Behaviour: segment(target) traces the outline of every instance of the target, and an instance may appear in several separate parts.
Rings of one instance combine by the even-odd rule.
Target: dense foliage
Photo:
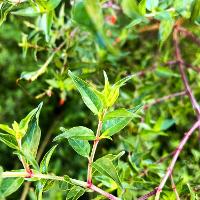
[[[73,0],[69,1],[59,0],[0,0],[0,92],[1,96],[0,101],[0,199],[40,200],[85,199],[109,199],[113,200],[154,199],[170,200],[187,199],[196,200],[200,199],[200,108],[199,104],[200,94],[200,48],[200,0]]]

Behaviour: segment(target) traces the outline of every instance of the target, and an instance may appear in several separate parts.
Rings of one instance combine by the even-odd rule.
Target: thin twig
[[[193,107],[195,110],[198,116],[200,117],[200,108],[197,102],[197,100],[196,100],[190,87],[184,70],[183,61],[180,50],[179,45],[178,30],[179,29],[175,28],[173,34],[173,38],[174,42],[175,50],[176,59],[178,62],[179,69],[183,83],[184,83],[185,89],[189,97]]]
[[[157,189],[156,193],[156,197],[155,200],[159,200],[161,191],[165,184],[168,178],[171,174],[172,172],[178,157],[184,146],[190,137],[193,132],[200,126],[200,120],[193,124],[193,126],[191,128],[185,135],[181,141],[176,149],[175,153],[169,166],[160,184]]]
[[[106,111],[107,110],[103,111],[102,115],[99,119],[97,130],[96,135],[96,139],[93,144],[92,150],[89,158],[88,159],[88,165],[87,180],[88,186],[89,188],[92,184],[92,165],[96,151],[99,141],[99,138],[102,127],[102,124],[103,118],[106,112]]]
[[[178,31],[184,34],[184,36],[190,39],[195,43],[198,45],[200,45],[200,39],[197,37],[191,32],[183,27],[179,26],[178,28],[177,26]]]
[[[186,95],[186,91],[180,91],[182,92],[178,92],[170,94],[160,98],[156,99],[152,102],[150,103],[146,103],[148,104],[144,105],[144,109],[148,109],[150,107],[154,105],[162,102],[173,98],[178,96],[182,96]]]
[[[176,200],[180,200],[179,194],[178,194],[176,186],[174,182],[172,174],[170,176],[172,188],[176,196]]]

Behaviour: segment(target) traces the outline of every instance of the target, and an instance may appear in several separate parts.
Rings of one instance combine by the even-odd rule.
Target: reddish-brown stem
[[[1,174],[2,178],[20,177],[25,178],[30,178],[32,177],[38,179],[54,180],[57,181],[64,181],[65,183],[65,180],[63,176],[57,176],[50,174],[43,174],[35,172],[31,170],[32,171],[32,175],[33,176],[29,177],[29,173],[26,172],[28,171],[13,172],[7,171],[9,172],[4,172]],[[74,184],[80,186],[84,188],[89,188],[91,190],[98,193],[111,200],[120,200],[120,199],[113,195],[92,184],[88,187],[88,183],[83,181],[78,180],[70,178],[70,181]]]
[[[148,104],[144,105],[144,109],[148,109],[150,107],[154,105],[170,99],[178,96],[182,96],[186,95],[186,91],[180,91],[182,92],[173,93],[163,97],[159,98]]]
[[[200,108],[193,94],[188,82],[184,69],[183,63],[184,63],[182,58],[179,46],[178,30],[180,29],[176,28],[175,28],[173,33],[173,37],[175,49],[176,60],[178,61],[179,70],[181,75],[182,80],[184,84],[186,92],[187,92],[188,96],[189,97],[193,107],[195,110],[197,114],[199,119],[200,119]]]
[[[96,135],[96,139],[93,144],[92,150],[89,158],[88,159],[88,165],[87,180],[88,186],[89,188],[92,184],[92,166],[93,162],[97,147],[99,142],[99,138],[101,131],[102,127],[102,123],[104,116],[106,112],[106,110],[104,110],[102,114],[99,118],[99,119]]]
[[[170,176],[172,188],[176,196],[176,199],[179,200],[180,200],[179,194],[178,194],[175,183],[174,182],[172,174]]]
[[[104,191],[92,184],[91,184],[89,188],[94,191],[104,196],[105,197],[106,197],[111,200],[118,200],[120,199],[111,194]]]
[[[190,64],[184,62],[182,63],[185,67],[190,68],[197,72],[198,73],[200,73],[200,67],[196,66],[194,66]],[[164,64],[171,65],[175,65],[179,63],[178,61],[169,61],[166,63]]]
[[[156,193],[157,189],[154,189],[154,190],[144,195],[137,199],[138,200],[145,200],[152,196],[154,196]]]
[[[193,34],[193,33],[188,30],[184,28],[179,26],[178,28],[177,26],[178,31],[184,34],[184,36],[189,38],[190,39],[195,43],[198,45],[200,45],[200,39]]]
[[[184,146],[190,137],[193,132],[200,126],[200,122],[199,120],[195,123],[194,123],[190,130],[187,132],[179,144],[178,147],[177,147],[171,162],[167,170],[165,175],[162,180],[158,188],[157,189],[156,196],[155,200],[159,200],[160,194],[168,178],[171,174],[172,172],[178,157]]]

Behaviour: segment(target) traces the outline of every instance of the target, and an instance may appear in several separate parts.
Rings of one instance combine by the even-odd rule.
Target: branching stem
[[[93,144],[92,150],[89,158],[88,159],[88,167],[87,180],[88,186],[89,188],[92,184],[92,165],[96,151],[99,141],[99,137],[101,132],[102,127],[102,123],[104,116],[106,112],[106,111],[107,110],[103,111],[102,115],[99,119],[97,130],[96,135],[96,139]]]
[[[53,180],[61,181],[65,181],[64,177],[62,176],[57,176],[49,174],[45,174],[37,173],[33,171],[32,176],[32,178],[44,179]],[[24,171],[25,172],[3,172],[2,174],[2,178],[20,177],[25,178],[29,177],[30,174],[28,172]],[[109,193],[99,188],[92,184],[91,185],[89,188],[90,189],[98,193],[111,200],[120,200],[120,199]],[[71,182],[76,185],[86,188],[88,188],[88,184],[87,182],[82,181],[74,179],[70,179]]]

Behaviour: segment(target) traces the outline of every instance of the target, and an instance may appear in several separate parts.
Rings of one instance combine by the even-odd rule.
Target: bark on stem
[[[33,170],[32,177],[32,178],[45,179],[61,181],[65,181],[63,176],[58,176],[47,174],[34,173],[34,171]],[[9,172],[4,172],[1,174],[2,178],[20,177],[25,178],[29,177],[30,174],[27,172],[26,171],[22,172],[11,172],[7,171]],[[89,188],[90,189],[98,193],[111,200],[120,200],[120,199],[109,193],[99,188],[92,184],[91,185]],[[73,184],[86,188],[88,188],[88,184],[87,182],[82,181],[74,179],[70,179]]]

